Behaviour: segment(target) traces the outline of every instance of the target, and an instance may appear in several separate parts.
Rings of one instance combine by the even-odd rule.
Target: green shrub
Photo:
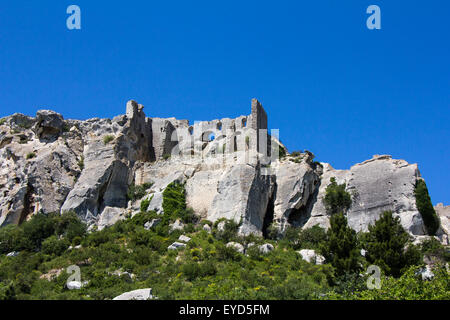
[[[434,238],[430,238],[430,239],[424,241],[421,245],[421,252],[425,255],[433,257],[435,257],[440,260],[444,262],[450,262],[450,250],[441,244],[438,240]]]
[[[1,118],[0,121],[0,125],[4,125],[5,124],[7,119],[5,118]]]
[[[113,141],[116,138],[112,135],[107,135],[103,137],[103,141],[105,145],[106,145]]]
[[[171,158],[171,154],[164,154],[163,157],[164,160],[169,160]]]
[[[333,215],[330,219],[330,227],[327,233],[327,241],[321,246],[320,251],[325,258],[327,263],[331,263],[336,270],[336,275],[341,276],[347,273],[359,272],[361,269],[359,262],[360,262],[360,252],[358,249],[358,245],[356,232],[347,225],[347,220],[342,212]]]
[[[192,208],[186,208],[184,209],[179,211],[178,215],[182,222],[186,224],[191,224],[196,223],[198,222],[198,218]]]
[[[29,140],[27,136],[25,135],[21,135],[19,141],[20,144],[27,144]]]
[[[42,242],[42,250],[45,254],[58,256],[62,254],[66,251],[70,244],[67,239],[65,239],[59,240],[57,236],[51,236]]]
[[[153,184],[151,183],[145,183],[141,185],[137,185],[133,184],[129,186],[127,193],[127,200],[136,201],[141,199],[145,196],[147,192],[146,191],[151,188]]]
[[[34,215],[29,221],[25,222],[22,226],[24,234],[23,238],[24,242],[23,244],[23,248],[30,251],[36,250],[40,250],[42,242],[47,238],[55,234],[55,225],[54,220],[55,214],[50,214],[48,215],[39,213],[41,214]]]
[[[26,155],[26,159],[28,160],[32,159],[36,157],[36,153],[32,152],[31,152]]]
[[[63,236],[71,242],[77,237],[82,238],[86,235],[87,231],[87,225],[81,221],[75,212],[71,211],[69,212],[65,212],[61,215],[58,215],[54,218],[56,226],[56,231],[57,235]]]
[[[226,243],[237,239],[238,235],[239,224],[237,224],[234,220],[220,219],[215,222],[213,229],[213,236],[218,240],[222,241]],[[218,225],[223,222],[224,222],[223,230],[218,230]]]
[[[150,200],[148,199],[144,199],[141,201],[140,208],[141,212],[145,212],[147,211],[150,204]]]
[[[440,223],[431,201],[426,184],[424,180],[418,180],[415,187],[415,195],[417,208],[421,215],[428,233],[430,235],[435,235],[435,234],[439,227]]]
[[[280,238],[281,235],[279,230],[276,224],[272,222],[267,228],[266,233],[265,231],[264,236],[268,239],[272,240],[276,240]]]
[[[316,225],[310,228],[301,230],[299,234],[299,245],[301,249],[311,249],[318,250],[322,244],[326,242],[328,238],[327,239],[327,234],[326,230],[318,225]]]
[[[5,254],[14,251],[20,251],[23,247],[24,240],[25,236],[22,228],[18,226],[14,225],[7,225],[7,226],[0,228],[0,253]]]
[[[335,299],[340,300],[344,299],[365,300],[413,300],[417,301],[424,300],[450,300],[449,280],[449,274],[445,267],[438,267],[433,270],[435,277],[430,280],[423,280],[418,272],[420,268],[416,266],[412,266],[399,278],[382,276],[380,285],[381,289],[370,289],[358,290],[351,292],[346,292],[343,294],[330,293],[326,295],[325,299]]]
[[[346,183],[339,185],[336,182],[336,180],[333,176],[330,180],[330,184],[326,189],[326,194],[323,200],[326,209],[328,214],[332,215],[341,212],[345,213],[350,207],[352,203],[351,196],[346,190]]]
[[[78,164],[79,167],[82,172],[84,168],[84,158],[83,154],[80,158],[80,159],[77,164]]]
[[[409,236],[403,228],[398,217],[393,217],[392,211],[385,211],[374,225],[369,225],[369,232],[363,236],[363,246],[367,251],[366,258],[369,263],[377,265],[388,275],[399,277],[407,269],[412,265],[419,264],[422,259],[421,254],[415,246],[411,245],[405,250],[409,240]]]
[[[176,219],[180,213],[186,209],[185,189],[183,184],[176,182],[171,182],[166,188],[163,193],[163,200],[162,207],[165,215],[168,215]]]

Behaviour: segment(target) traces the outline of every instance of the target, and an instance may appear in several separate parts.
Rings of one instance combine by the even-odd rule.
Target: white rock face
[[[101,230],[107,227],[109,227],[113,225],[119,221],[125,219],[125,209],[121,208],[119,208],[105,207],[105,208],[101,214],[99,219],[98,226],[98,230]]]
[[[310,164],[310,162],[304,161],[297,163],[290,161],[282,161],[278,166],[276,172],[276,191],[274,197],[274,221],[278,224],[281,231],[284,231],[290,221],[290,225],[301,226],[305,224],[309,217],[308,211],[310,210],[309,205],[317,188],[319,181],[319,177]]]
[[[415,236],[425,235],[425,231],[422,219],[415,205],[414,188],[417,179],[421,179],[417,165],[393,159],[389,156],[379,156],[355,165],[348,170],[335,170],[329,164],[316,165],[310,152],[273,161],[268,165],[264,160],[264,144],[257,145],[267,134],[267,115],[258,100],[252,100],[251,115],[196,123],[191,126],[187,120],[148,118],[143,111],[144,107],[133,100],[127,103],[126,114],[111,119],[67,120],[57,113],[46,110],[39,111],[34,118],[19,114],[6,117],[0,127],[0,226],[22,223],[38,212],[60,212],[75,211],[93,229],[95,224],[100,229],[110,226],[129,215],[139,213],[140,201],[128,201],[127,192],[131,184],[152,183],[143,199],[151,200],[148,209],[163,215],[163,193],[167,186],[174,181],[185,184],[187,205],[201,218],[215,222],[223,217],[240,223],[240,235],[263,235],[272,222],[282,234],[288,226],[309,228],[317,224],[325,228],[329,228],[329,219],[322,201],[331,177],[335,177],[338,184],[345,183],[353,198],[353,204],[348,212],[349,225],[357,231],[366,231],[369,225],[375,222],[383,211],[392,210],[409,233]],[[443,205],[436,208],[442,225],[438,235],[442,243],[448,242],[449,222],[449,209]],[[171,225],[171,231],[184,229],[180,220]],[[273,145],[281,145],[274,137],[268,141]],[[144,228],[150,229],[156,225],[149,222]]]
[[[149,300],[154,299],[151,288],[147,289],[142,289],[124,293],[114,298],[113,300]]]
[[[338,184],[346,183],[348,192],[352,195],[352,205],[347,214],[348,223],[355,231],[368,231],[368,226],[376,221],[382,212],[390,210],[399,217],[404,228],[412,235],[425,235],[425,230],[423,221],[415,203],[414,189],[416,181],[421,178],[416,164],[409,164],[403,160],[395,160],[388,156],[374,156],[371,160],[355,165],[349,170],[334,170],[330,165],[325,164],[318,195],[311,212],[311,220],[306,223],[304,228],[311,227],[317,223],[326,228],[329,227],[328,217],[323,203],[326,187],[330,184],[330,177],[335,177]]]
[[[450,235],[450,206],[444,206],[441,202],[434,207],[437,214],[440,220],[441,228],[441,232],[445,233],[446,235]]]
[[[313,250],[305,249],[301,249],[303,250],[297,251],[302,257],[302,259],[310,263],[314,263],[320,265],[324,263],[325,262],[325,258],[322,256],[318,254]]]

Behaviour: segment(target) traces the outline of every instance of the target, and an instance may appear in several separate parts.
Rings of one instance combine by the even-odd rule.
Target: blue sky
[[[292,150],[307,149],[315,153],[318,160],[331,163],[335,168],[344,169],[370,158],[375,154],[387,154],[418,164],[422,175],[426,180],[434,203],[450,204],[450,128],[450,72],[449,1],[383,1],[379,0],[315,1],[99,1],[1,0],[0,9],[0,117],[19,112],[33,116],[38,109],[48,108],[58,111],[68,118],[112,117],[124,113],[126,100],[133,99],[146,106],[145,113],[151,117],[174,117],[195,121],[237,116],[249,113],[251,98],[259,98],[268,113],[270,128],[280,128],[280,139]],[[73,3],[81,7],[82,30],[70,31],[66,28],[66,8]],[[366,9],[371,3],[381,7],[382,30],[368,30],[366,26]]]

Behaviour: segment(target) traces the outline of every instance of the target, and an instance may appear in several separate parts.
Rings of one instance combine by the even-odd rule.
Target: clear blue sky
[[[336,168],[345,169],[376,154],[387,154],[419,164],[422,175],[427,181],[433,203],[442,202],[450,205],[450,128],[450,1],[383,1],[379,0],[313,1],[99,1],[2,0],[0,6],[0,117],[17,112],[33,115],[39,109],[48,108],[58,111],[68,118],[112,117],[124,113],[126,100],[134,99],[146,106],[145,113],[152,117],[174,117],[195,121],[237,116],[249,113],[251,97],[260,99],[268,113],[270,128],[280,128],[280,137],[290,150],[307,149],[315,153],[319,161],[329,162]],[[66,8],[72,4],[80,5],[82,13],[82,31],[69,31],[66,27]],[[366,8],[372,4],[380,5],[382,15],[382,29],[371,31],[366,28]]]

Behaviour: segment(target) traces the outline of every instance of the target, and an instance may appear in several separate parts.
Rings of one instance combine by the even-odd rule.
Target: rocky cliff
[[[187,203],[202,218],[214,221],[225,218],[241,222],[240,233],[263,233],[272,222],[282,233],[289,225],[306,228],[319,224],[325,228],[329,227],[329,219],[322,200],[332,177],[339,183],[346,183],[347,190],[352,196],[352,204],[347,214],[350,226],[356,230],[365,230],[387,209],[399,216],[404,227],[412,236],[426,235],[424,224],[415,202],[414,189],[417,181],[421,178],[417,165],[394,159],[387,155],[379,156],[355,165],[348,170],[335,170],[329,164],[314,162],[314,156],[309,152],[279,157],[284,147],[278,140],[275,132],[267,132],[267,116],[261,104],[254,98],[250,115],[196,123],[191,125],[185,120],[153,118],[144,116],[143,106],[133,101],[127,103],[126,114],[110,119],[64,120],[62,115],[47,110],[38,111],[34,118],[19,114],[3,118],[0,123],[0,225],[19,224],[39,212],[54,212],[75,211],[86,223],[103,228],[139,211],[140,201],[128,201],[126,192],[131,185],[149,184],[144,199],[150,201],[149,209],[164,213],[162,207],[162,192],[174,180],[185,184]],[[447,242],[448,224],[448,207],[439,206],[435,209],[441,216],[441,227],[437,234],[442,242]]]

